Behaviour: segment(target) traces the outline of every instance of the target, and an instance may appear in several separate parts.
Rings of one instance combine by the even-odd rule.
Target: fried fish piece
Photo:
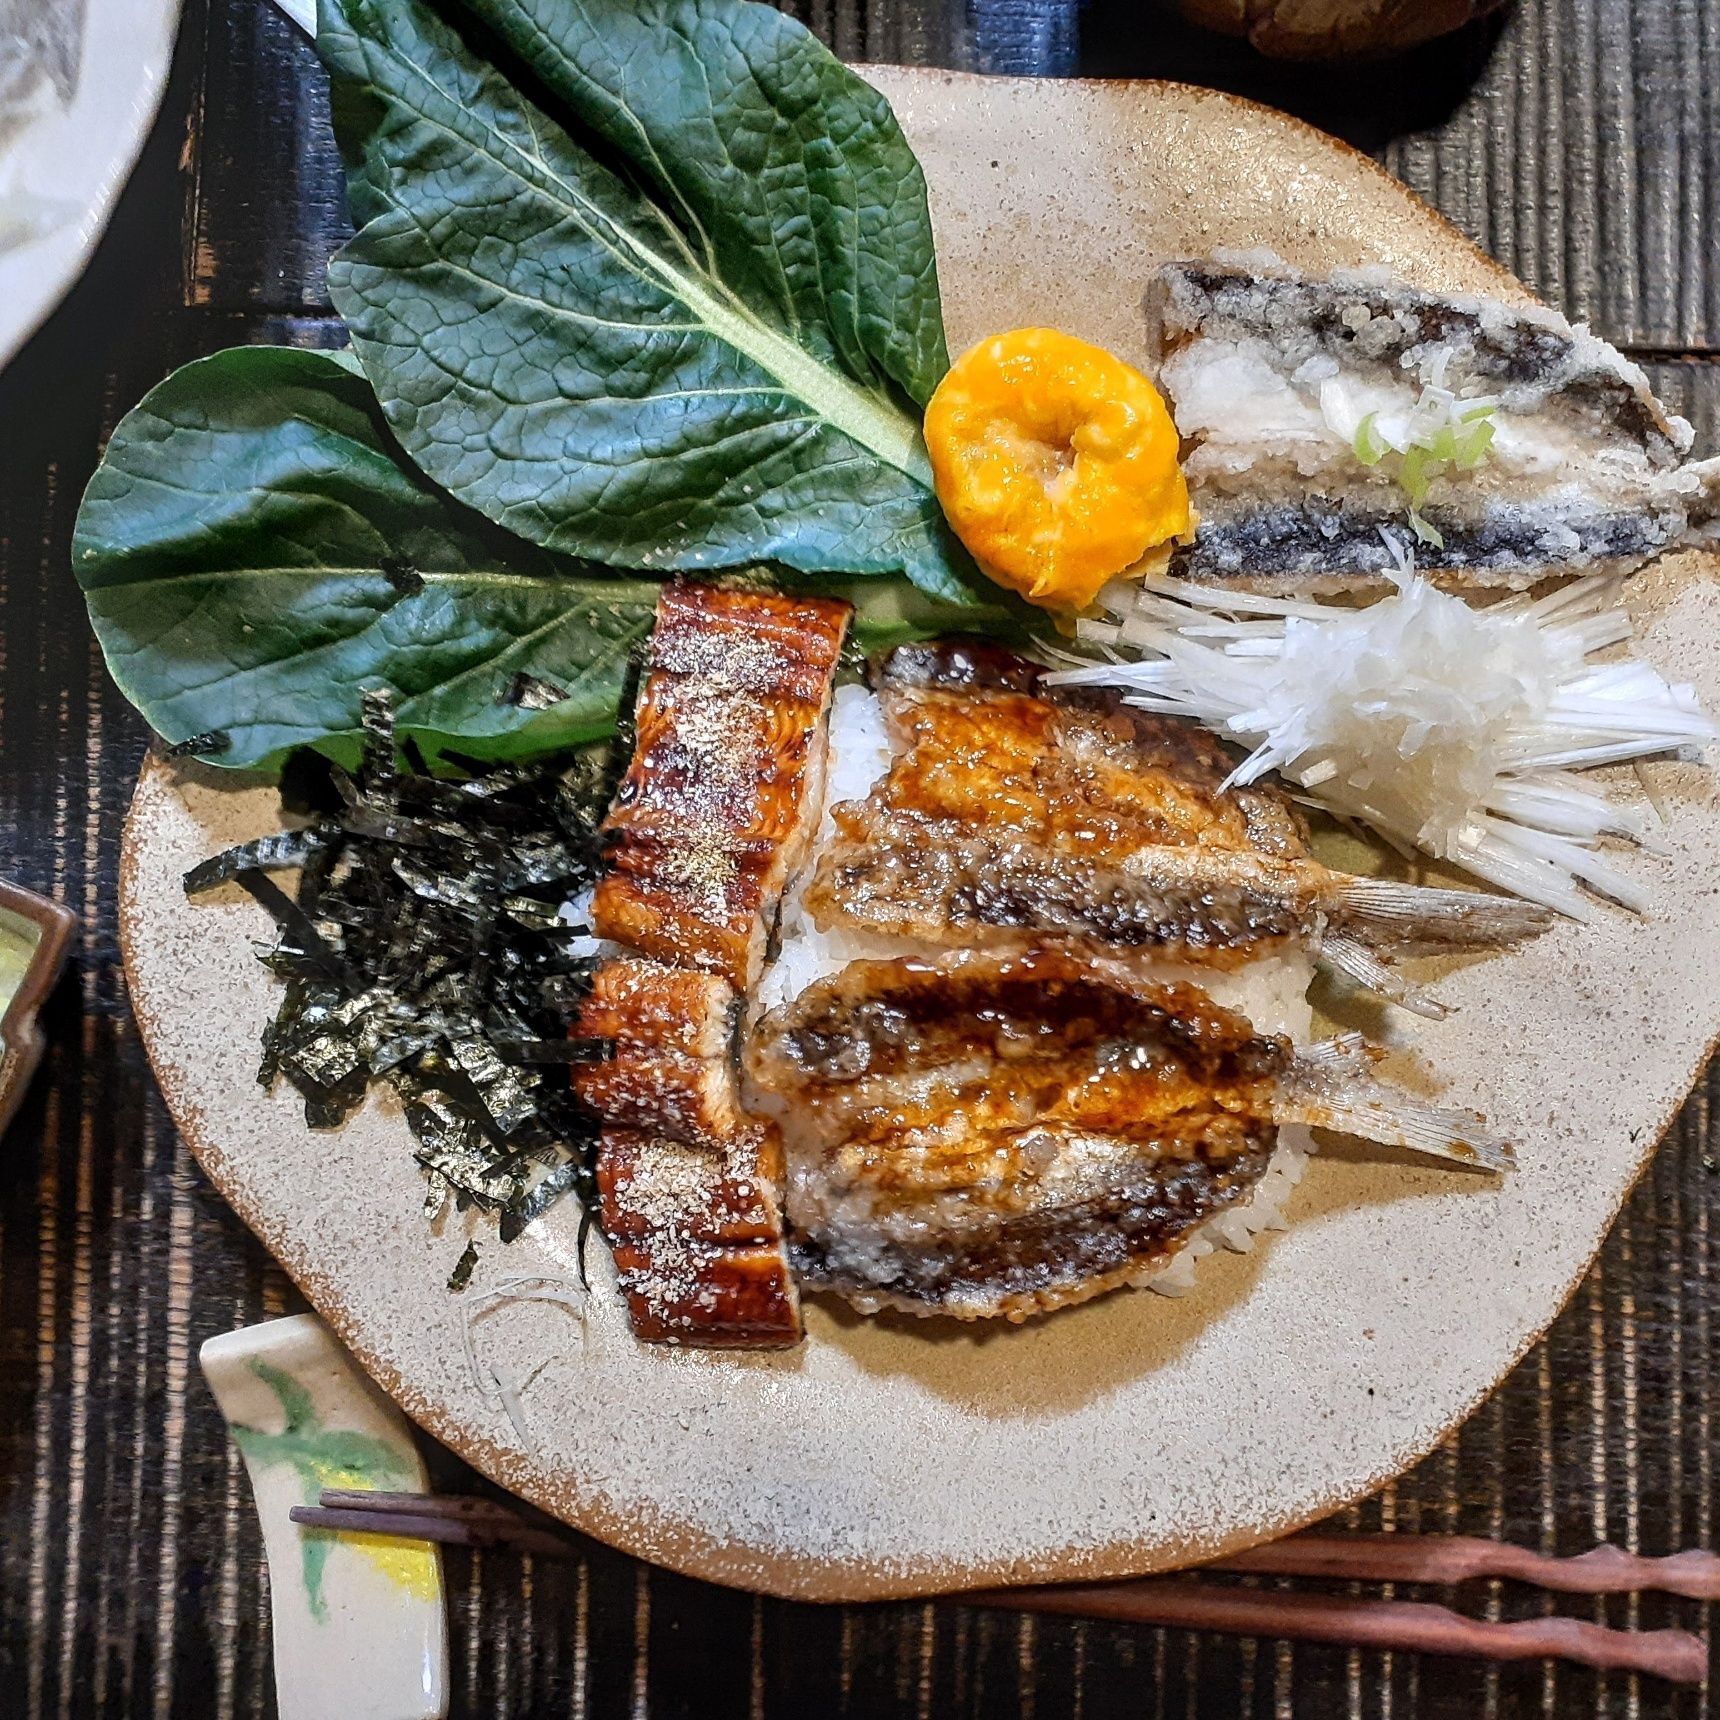
[[[1268,1166],[1280,1122],[1320,1124],[1498,1169],[1511,1163],[1510,1151],[1475,1116],[1432,1109],[1371,1079],[1360,1042],[1344,1040],[1297,1055],[1284,1037],[1262,1034],[1194,986],[1158,984],[1136,966],[1061,947],[1010,952],[954,951],[930,960],[857,960],[754,1023],[746,1039],[747,1071],[755,1093],[778,1109],[788,1132],[791,1254],[803,1284],[837,1290],[863,1308],[1020,1320],[1150,1276],[1213,1214],[1245,1200]]]
[[[647,1341],[722,1347],[780,1347],[801,1337],[798,1291],[786,1252],[781,1200],[784,1149],[775,1125],[746,1116],[740,1105],[734,1043],[739,1004],[732,987],[717,976],[628,957],[602,963],[572,1025],[575,1037],[604,1041],[610,1056],[574,1069],[575,1091],[604,1122],[598,1142],[597,1176],[602,1227],[611,1244],[635,1335]]]
[[[1305,825],[1289,800],[1269,786],[1225,787],[1232,763],[1217,740],[1194,723],[1140,712],[1111,695],[1039,690],[1036,669],[996,648],[962,643],[901,648],[883,665],[879,697],[896,754],[867,799],[834,807],[835,839],[820,856],[804,900],[820,930],[845,926],[942,945],[1018,943],[1052,935],[1170,960],[1233,968],[1291,942],[1306,943],[1364,983],[1422,1006],[1373,954],[1483,947],[1542,930],[1553,918],[1546,910],[1508,898],[1348,876],[1321,865],[1308,851]]]
[[[657,959],[719,974],[740,991],[756,983],[785,884],[801,861],[821,813],[826,718],[834,675],[852,607],[843,603],[677,582],[663,588],[636,720],[635,754],[604,825],[609,868],[594,894],[591,925],[599,937],[632,946]]]
[[[1692,427],[1663,410],[1641,370],[1608,344],[1548,309],[1421,291],[1371,269],[1310,278],[1264,256],[1246,262],[1174,262],[1162,269],[1147,294],[1161,359],[1158,376],[1184,441],[1184,467],[1200,522],[1192,545],[1174,558],[1174,571],[1199,580],[1266,590],[1316,591],[1382,583],[1396,565],[1380,528],[1394,528],[1409,542],[1412,510],[1421,523],[1412,546],[1421,569],[1457,585],[1521,587],[1550,575],[1633,566],[1707,524],[1714,512],[1714,464],[1686,465]]]

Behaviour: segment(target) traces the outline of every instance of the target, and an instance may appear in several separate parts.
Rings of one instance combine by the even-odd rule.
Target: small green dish
[[[0,1134],[5,1130],[15,1114],[45,1048],[36,1015],[64,967],[77,918],[66,907],[0,879]]]

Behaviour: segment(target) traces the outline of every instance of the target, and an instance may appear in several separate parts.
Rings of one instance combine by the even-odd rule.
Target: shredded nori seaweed
[[[447,1282],[447,1289],[452,1292],[458,1292],[464,1289],[469,1281],[477,1262],[478,1256],[475,1244],[469,1241],[453,1269]]]
[[[565,690],[553,683],[521,670],[513,676],[501,694],[501,702],[524,709],[544,710],[566,701],[570,695]]]
[[[380,563],[380,570],[393,588],[403,595],[412,595],[422,590],[425,584],[422,574],[412,564],[409,559],[396,553],[385,554]]]
[[[260,958],[286,985],[280,1009],[263,1031],[259,1081],[267,1087],[284,1075],[300,1093],[313,1128],[344,1122],[379,1079],[399,1094],[428,1180],[427,1211],[447,1200],[498,1214],[501,1240],[510,1241],[570,1189],[593,1209],[595,1126],[573,1097],[565,1066],[603,1054],[602,1046],[567,1038],[567,1015],[589,986],[594,960],[575,953],[584,930],[559,910],[595,880],[599,864],[597,829],[625,752],[615,743],[523,767],[443,755],[457,775],[432,775],[411,743],[397,748],[387,697],[368,693],[363,698],[364,753],[354,774],[314,755],[296,755],[283,777],[283,802],[310,822],[230,849],[186,873],[187,893],[237,881],[272,914],[280,936]],[[296,898],[267,874],[298,869]],[[460,1288],[477,1256],[469,1248],[449,1284]]]
[[[323,835],[313,828],[275,833],[225,851],[191,869],[184,879],[188,894],[234,879],[243,872],[302,868],[313,853],[328,845]]]

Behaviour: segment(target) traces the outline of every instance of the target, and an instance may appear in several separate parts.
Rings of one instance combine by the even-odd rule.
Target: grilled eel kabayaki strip
[[[797,1287],[787,1259],[779,1194],[783,1176],[783,1141],[774,1124],[744,1116],[738,1097],[733,1045],[739,1001],[725,979],[642,960],[614,959],[600,966],[575,1022],[575,1035],[612,1042],[613,1056],[575,1070],[575,1089],[603,1120],[597,1167],[600,1207],[635,1334],[646,1341],[718,1347],[766,1347],[796,1343],[801,1335]]]
[[[591,922],[597,935],[656,959],[610,961],[598,970],[573,1031],[612,1042],[614,1055],[575,1073],[576,1091],[602,1120],[597,1169],[600,1209],[636,1335],[647,1341],[725,1347],[793,1345],[801,1336],[798,1294],[787,1256],[782,1215],[783,1147],[776,1126],[743,1113],[733,1050],[739,991],[756,983],[786,883],[802,858],[822,812],[826,712],[850,609],[846,604],[671,583],[662,593],[636,724],[636,751],[605,825],[610,869],[595,892]]]
[[[631,946],[660,961],[714,972],[743,994],[757,982],[783,889],[804,856],[822,813],[826,720],[836,666],[851,611],[847,603],[670,583],[660,595],[647,675],[637,711],[635,754],[604,825],[609,869],[595,892],[591,919],[596,936]]]
[[[747,1036],[746,1069],[756,1092],[779,1110],[792,1147],[788,1203],[794,1263],[804,1285],[837,1290],[863,1309],[1020,1320],[1153,1275],[1211,1215],[1246,1199],[1268,1166],[1280,1122],[1318,1125],[1499,1170],[1512,1163],[1510,1149],[1471,1114],[1439,1110],[1370,1078],[1367,1052],[1355,1035],[1297,1052],[1280,1036],[1262,1034],[1194,986],[1157,984],[1133,965],[1059,947],[1013,952],[949,951],[932,960],[857,960],[756,1022]]]
[[[1302,944],[1361,984],[1429,1014],[1440,1010],[1402,985],[1381,956],[1490,946],[1539,932],[1553,917],[1538,906],[1480,892],[1429,888],[1335,872],[1311,857],[1302,820],[1288,799],[1268,786],[1224,787],[1233,764],[1215,738],[1191,722],[1139,712],[1111,695],[1043,690],[1036,667],[983,642],[950,641],[899,648],[882,666],[879,694],[896,757],[866,800],[835,806],[836,839],[821,856],[804,900],[821,931],[843,926],[947,945],[1008,945],[1047,936],[1077,938],[1159,959],[1234,968],[1287,942]]]

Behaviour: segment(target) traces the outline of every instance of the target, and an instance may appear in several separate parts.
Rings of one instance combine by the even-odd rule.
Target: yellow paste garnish
[[[1097,346],[1048,328],[1029,328],[989,337],[957,359],[929,402],[924,425],[938,497],[957,535],[989,576],[1045,608],[1084,609],[1108,580],[1134,565],[1150,549],[1189,532],[1189,494],[1178,463],[1179,435],[1160,394],[1140,372]]]

